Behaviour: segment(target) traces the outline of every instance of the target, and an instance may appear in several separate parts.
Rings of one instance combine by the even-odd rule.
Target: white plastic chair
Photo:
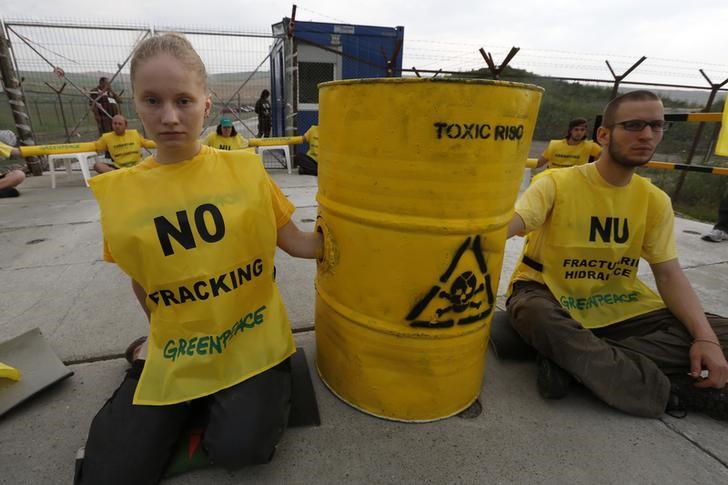
[[[52,155],[48,156],[49,169],[51,174],[52,188],[56,188],[55,171],[55,164],[56,160],[63,160],[67,175],[71,176],[71,166],[73,159],[79,162],[85,185],[89,187],[88,180],[91,176],[88,164],[90,159],[94,159],[99,155],[95,152],[81,152],[79,153],[71,153]]]
[[[291,166],[292,166],[290,153],[290,149],[289,145],[274,145],[270,146],[257,146],[257,153],[262,156],[262,152],[266,151],[275,150],[283,150],[286,162],[286,166],[288,174],[291,174]]]

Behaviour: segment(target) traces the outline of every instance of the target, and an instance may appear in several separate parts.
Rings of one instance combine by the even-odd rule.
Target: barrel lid
[[[544,88],[537,85],[507,81],[483,79],[459,78],[425,78],[409,77],[403,78],[399,77],[391,78],[375,78],[355,79],[339,80],[320,83],[317,87],[322,88],[344,85],[373,84],[404,84],[427,83],[442,83],[466,85],[482,85],[504,87],[509,87],[533,90],[539,92],[544,92]]]

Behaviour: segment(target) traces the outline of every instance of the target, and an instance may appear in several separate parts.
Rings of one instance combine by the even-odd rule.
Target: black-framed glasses
[[[672,122],[663,120],[643,121],[645,120],[634,119],[615,123],[611,126],[620,125],[627,131],[636,132],[641,132],[647,126],[649,126],[653,132],[663,132],[668,130],[672,126]]]

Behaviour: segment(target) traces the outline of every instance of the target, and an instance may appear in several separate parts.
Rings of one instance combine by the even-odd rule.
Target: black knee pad
[[[206,447],[209,456],[212,462],[228,470],[234,470],[249,466],[265,464],[270,462],[275,454],[276,446],[282,432],[282,429],[280,433],[277,437],[269,436],[262,440],[234,438],[226,440],[219,440],[213,443],[208,443]]]

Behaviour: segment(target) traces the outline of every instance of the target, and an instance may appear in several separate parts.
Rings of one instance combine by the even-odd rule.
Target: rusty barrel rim
[[[319,89],[336,86],[367,84],[415,84],[419,83],[446,84],[458,84],[477,85],[499,87],[508,87],[531,90],[542,93],[546,90],[543,87],[532,84],[498,80],[459,78],[367,78],[363,79],[354,79],[330,81],[318,84]]]

